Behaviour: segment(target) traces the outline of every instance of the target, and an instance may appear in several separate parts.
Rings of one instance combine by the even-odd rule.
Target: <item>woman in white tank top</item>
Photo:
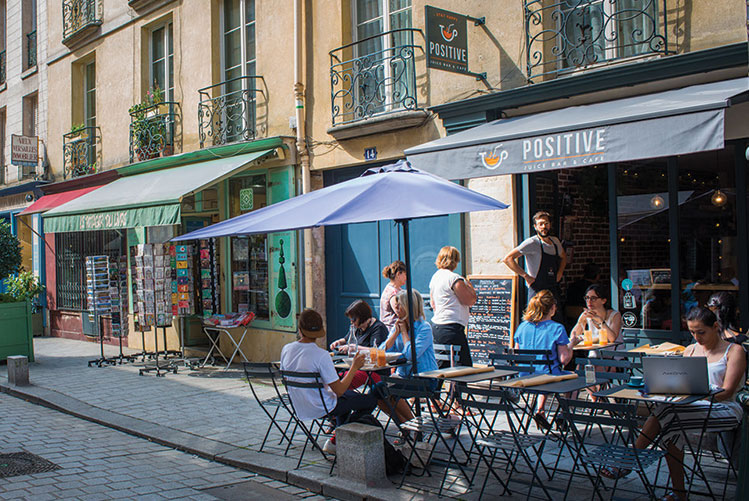
[[[669,452],[666,458],[674,490],[662,499],[683,500],[687,499],[684,487],[684,470],[683,463],[684,433],[688,431],[721,432],[733,430],[740,424],[742,413],[741,407],[735,399],[736,394],[742,385],[746,369],[746,355],[742,347],[722,339],[716,316],[708,308],[696,307],[690,310],[686,318],[689,330],[696,342],[685,349],[684,356],[707,357],[709,381],[713,388],[722,388],[723,391],[715,395],[712,406],[708,400],[701,400],[689,405],[659,405],[645,423],[636,443],[636,448],[645,449],[655,441]],[[620,478],[627,475],[630,471],[606,468],[601,471],[602,475],[612,478]]]

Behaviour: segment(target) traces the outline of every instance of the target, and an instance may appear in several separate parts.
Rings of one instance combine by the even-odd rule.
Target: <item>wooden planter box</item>
[[[0,304],[0,361],[6,360],[8,356],[19,355],[27,356],[31,363],[34,359],[33,346],[31,301],[11,303],[4,303]]]

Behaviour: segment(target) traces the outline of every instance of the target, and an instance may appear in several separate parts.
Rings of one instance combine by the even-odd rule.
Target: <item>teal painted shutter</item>
[[[297,292],[298,276],[296,231],[268,234],[269,256],[270,307],[272,328],[292,332],[296,330],[296,316],[298,309]],[[293,165],[269,170],[268,181],[269,203],[272,204],[289,198],[294,195],[294,178]]]

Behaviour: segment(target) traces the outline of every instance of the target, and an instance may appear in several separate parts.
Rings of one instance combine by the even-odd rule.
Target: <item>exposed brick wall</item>
[[[596,208],[592,206],[588,196],[582,192],[578,181],[580,176],[593,175],[594,167],[558,170],[536,176],[536,210],[546,210],[553,215],[555,228],[554,233],[564,241],[568,256],[568,265],[563,279],[562,288],[564,293],[571,283],[582,278],[585,265],[592,261],[601,266],[601,283],[606,284],[610,278],[608,205],[607,204],[608,191],[604,175],[602,184],[595,190],[595,195],[603,198]],[[606,169],[602,166],[596,169]]]

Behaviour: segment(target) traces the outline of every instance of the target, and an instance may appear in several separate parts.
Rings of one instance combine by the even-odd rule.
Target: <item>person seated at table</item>
[[[712,406],[708,400],[702,400],[686,405],[678,406],[659,404],[645,423],[634,447],[644,449],[651,445],[660,436],[658,443],[668,451],[666,459],[674,491],[664,496],[663,500],[687,500],[684,487],[683,448],[685,444],[684,432],[691,431],[713,433],[734,430],[739,424],[742,417],[741,405],[735,399],[736,393],[743,385],[743,380],[746,368],[746,357],[742,348],[721,338],[719,324],[715,314],[705,307],[695,307],[689,311],[686,317],[687,326],[696,342],[687,347],[683,356],[707,357],[710,388],[724,390],[715,394]],[[629,474],[630,470],[605,467],[601,470],[601,474],[609,478],[621,478]]]
[[[329,352],[316,344],[316,339],[324,338],[326,334],[320,314],[313,309],[305,309],[301,314],[298,321],[299,339],[284,346],[281,353],[280,366],[281,371],[308,372],[315,372],[319,374],[324,387],[322,391],[322,399],[318,389],[288,387],[288,393],[298,418],[303,421],[328,417],[335,419],[337,427],[349,420],[354,420],[359,416],[371,413],[377,405],[378,399],[375,393],[362,394],[350,389],[351,383],[357,371],[364,365],[365,357],[364,353],[358,353],[353,357],[351,368],[342,379],[338,376]],[[333,452],[334,448],[331,444],[335,443],[333,438],[324,447],[325,452]]]
[[[622,324],[621,313],[608,307],[608,299],[604,287],[598,284],[593,284],[587,288],[583,297],[587,307],[580,315],[571,332],[571,338],[580,342],[584,340],[584,330],[590,330],[594,341],[598,339],[599,344],[604,344],[618,342],[623,344]],[[591,352],[588,356],[595,357],[595,352]],[[624,345],[620,344],[617,348]]]
[[[410,330],[411,325],[408,314],[408,293],[404,290],[398,293],[396,297],[396,313],[399,319],[390,331],[388,338],[380,345],[380,349],[384,349],[389,352],[400,352],[409,363],[396,367],[396,373],[402,377],[411,377],[413,373],[411,364],[412,358]],[[413,326],[415,333],[416,362],[418,372],[426,372],[438,369],[433,343],[433,337],[430,323],[425,319],[423,298],[418,291],[413,290],[412,298],[414,318]]]
[[[724,291],[711,294],[706,306],[716,315],[719,324],[721,337],[726,340],[733,343],[741,344],[747,341],[747,336],[739,331],[736,310],[736,301],[734,295]]]
[[[381,321],[374,317],[370,306],[364,300],[356,300],[346,309],[345,313],[354,329],[358,347],[363,348],[377,347],[384,342],[388,335],[388,329]],[[349,389],[355,389],[366,383],[367,379],[367,373],[358,370]],[[330,350],[334,351],[345,347],[347,340],[345,336],[330,344]],[[373,383],[379,382],[380,378],[375,372],[370,375]],[[368,353],[366,349],[361,351]]]
[[[562,368],[572,357],[572,347],[575,343],[570,341],[563,325],[552,320],[557,308],[556,300],[550,290],[542,290],[530,299],[523,316],[523,321],[517,328],[514,334],[515,348],[533,350],[551,350],[551,365],[536,365],[536,372],[558,375],[563,373]],[[538,410],[533,418],[539,429],[549,430],[551,426],[545,415],[545,409],[546,395],[539,395],[538,400]]]

